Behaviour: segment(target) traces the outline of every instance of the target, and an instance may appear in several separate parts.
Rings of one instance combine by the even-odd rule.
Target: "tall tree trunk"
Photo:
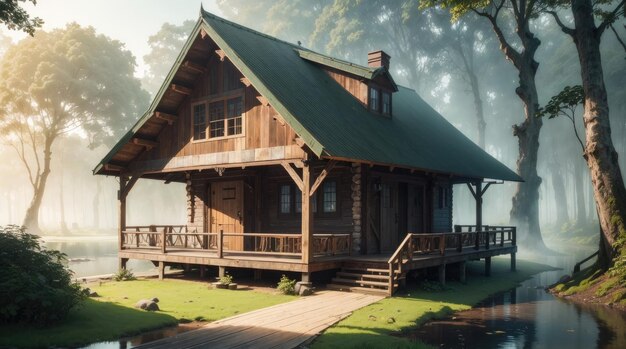
[[[485,142],[486,124],[484,114],[483,106],[478,79],[473,67],[468,70],[468,75],[470,79],[470,83],[474,102],[476,116],[478,137],[478,143],[481,148],[485,150]]]
[[[554,159],[553,159],[552,163],[549,168],[550,168],[552,186],[553,186],[556,209],[556,225],[559,226],[569,221],[569,217],[567,207],[568,202],[565,188],[564,183],[564,179],[562,175],[561,168],[560,164]]]
[[[44,158],[43,169],[39,177],[39,179],[33,187],[33,196],[25,216],[23,223],[32,233],[40,233],[41,231],[39,224],[39,211],[41,204],[44,195],[48,177],[50,173],[51,153],[52,155],[51,148],[53,140],[51,137],[46,137],[44,143]]]
[[[580,227],[585,224],[585,221],[587,217],[586,212],[585,187],[584,179],[583,174],[583,170],[578,163],[574,163],[574,181],[575,185],[576,205],[577,212],[576,217],[576,225]],[[575,161],[580,163],[580,158],[576,158]]]
[[[618,162],[618,156],[612,141],[606,88],[603,78],[603,73],[600,49],[600,41],[602,33],[595,25],[591,0],[572,0],[571,3],[575,26],[573,37],[576,45],[580,62],[583,87],[585,96],[584,111],[584,124],[586,132],[586,143],[584,155],[590,171],[601,229],[601,245],[603,249],[601,264],[610,265],[610,261],[623,251],[624,246],[615,246],[616,241],[623,241],[626,236],[626,190]]]
[[[537,65],[531,57],[524,57],[518,66],[520,83],[516,90],[517,94],[524,103],[525,119],[523,123],[513,126],[513,134],[518,137],[519,155],[517,162],[517,172],[525,181],[517,184],[516,190],[512,202],[512,208],[510,214],[511,222],[520,228],[521,238],[526,246],[534,250],[546,248],[542,238],[539,222],[539,189],[542,181],[537,172],[537,162],[540,130],[542,126],[542,119],[535,117],[539,106],[535,78]]]
[[[66,234],[69,230],[67,225],[65,211],[64,188],[64,152],[63,145],[59,144],[60,151],[59,164],[60,162],[59,177],[59,199],[60,221],[60,227],[61,233]]]

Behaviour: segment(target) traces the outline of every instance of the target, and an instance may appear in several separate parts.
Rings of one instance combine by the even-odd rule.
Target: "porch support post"
[[[485,260],[485,276],[488,276],[488,278],[491,274],[491,257],[486,257]]]
[[[475,183],[476,189],[475,193],[476,209],[476,226],[477,232],[483,231],[482,227],[483,223],[482,222],[482,183],[483,182],[479,181]],[[476,250],[480,249],[480,242],[479,233],[476,234],[475,248]]]
[[[118,192],[118,209],[119,213],[118,220],[118,234],[119,250],[121,251],[123,248],[123,239],[122,232],[126,230],[126,204],[127,188],[128,179],[125,175],[119,176],[119,184],[120,186]]]
[[[459,279],[461,283],[466,283],[466,263],[467,262],[463,261],[459,263]]]
[[[164,273],[165,265],[164,261],[159,261],[158,268],[158,276],[159,280],[163,280],[164,278]]]
[[[513,272],[517,271],[516,270],[516,253],[514,252],[511,253],[510,270]]]
[[[203,279],[206,277],[206,266],[202,265],[199,266],[200,278]]]
[[[127,268],[127,266],[128,258],[119,258],[119,270],[126,270]]]
[[[225,276],[226,272],[226,268],[223,266],[219,266],[218,269],[218,275],[220,278]]]
[[[311,207],[311,197],[310,193],[311,187],[311,168],[309,164],[305,163],[302,170],[302,188],[301,192],[302,194],[301,221],[302,253],[302,262],[306,264],[310,263],[312,256],[312,244],[313,246],[312,227],[313,219]]]
[[[301,275],[301,281],[304,283],[309,283],[310,281],[310,273],[306,272],[302,272]]]

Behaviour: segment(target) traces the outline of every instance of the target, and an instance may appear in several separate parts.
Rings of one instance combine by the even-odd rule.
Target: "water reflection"
[[[545,291],[544,287],[558,280],[565,271],[552,271],[542,273],[524,282],[517,288],[490,297],[471,310],[458,313],[449,319],[427,323],[409,336],[412,340],[419,340],[441,348],[602,348],[626,348],[626,314],[603,306],[574,304],[553,296]],[[546,263],[568,267],[574,263],[579,257],[553,257]]]
[[[117,257],[118,247],[116,235],[109,237],[79,237],[57,238],[44,238],[44,243],[47,248],[58,250],[68,255],[69,260],[69,268],[75,273],[75,277],[79,278],[89,276],[116,273],[118,266],[118,261]],[[153,270],[154,266],[149,261],[130,260],[127,267],[135,272],[141,272]]]

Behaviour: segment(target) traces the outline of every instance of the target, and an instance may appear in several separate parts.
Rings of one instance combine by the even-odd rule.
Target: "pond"
[[[70,237],[44,237],[43,241],[46,248],[58,250],[68,255],[68,267],[73,271],[76,278],[115,273],[118,268],[118,260],[117,256],[118,248],[118,243],[117,236],[74,236]],[[135,272],[144,272],[156,270],[151,262],[145,261],[132,260],[128,262],[128,268]]]
[[[570,273],[576,261],[582,260],[586,254],[553,257],[546,257],[539,262],[563,268],[564,270],[544,272],[524,282],[518,287],[490,297],[471,310],[457,313],[449,318],[430,322],[408,335],[413,340],[419,340],[440,348],[603,348],[626,348],[626,313],[600,305],[579,305],[556,297],[544,290],[545,286],[555,283],[563,274]]]

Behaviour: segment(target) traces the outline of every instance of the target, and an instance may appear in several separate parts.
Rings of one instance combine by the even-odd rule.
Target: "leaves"
[[[20,30],[25,32],[32,36],[34,35],[35,29],[40,28],[44,21],[37,17],[31,19],[29,15],[20,5],[19,2],[31,2],[36,6],[36,0],[5,0],[0,2],[0,23],[4,23],[10,30]]]
[[[567,86],[559,93],[551,98],[549,102],[542,108],[540,108],[536,116],[538,117],[542,117],[546,116],[551,119],[569,112],[573,112],[577,106],[584,103],[584,92],[582,86],[578,85],[573,86]]]

